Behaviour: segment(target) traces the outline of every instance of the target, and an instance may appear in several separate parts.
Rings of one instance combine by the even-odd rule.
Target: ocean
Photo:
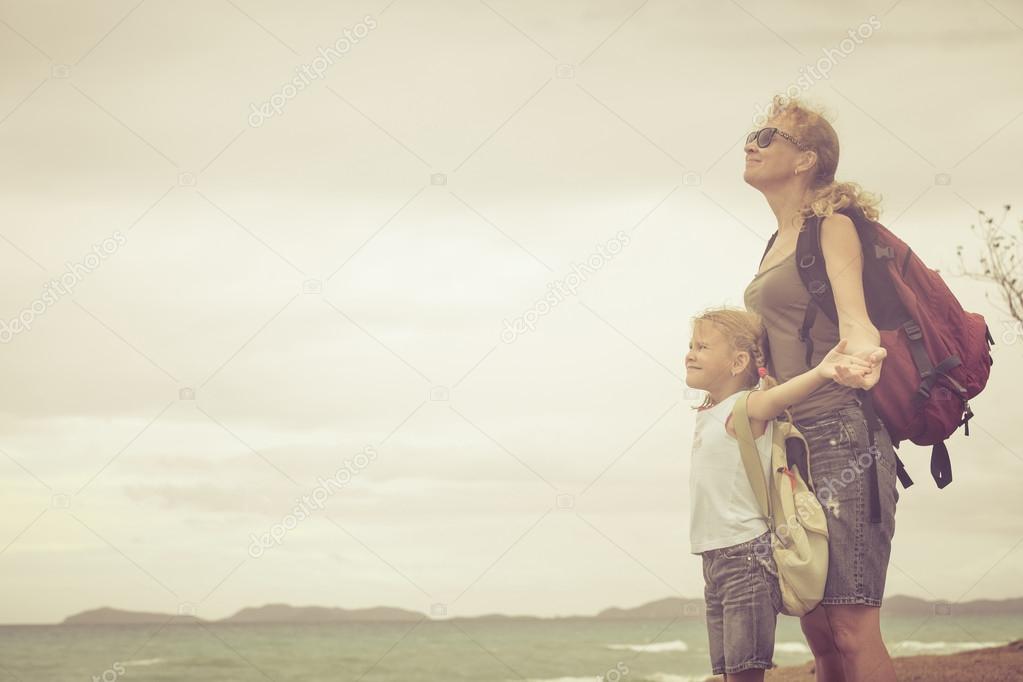
[[[683,617],[673,622],[657,620],[603,621],[593,619],[424,621],[412,628],[414,623],[262,624],[169,625],[161,630],[158,625],[52,626],[0,626],[0,681],[49,682],[84,680],[139,682],[250,682],[284,681],[441,682],[522,682],[688,682],[709,676],[706,635],[702,618]],[[892,655],[943,654],[1002,644],[1023,637],[1023,617],[959,617],[935,615],[928,618],[883,617],[883,631]],[[779,617],[775,661],[779,665],[796,665],[811,658],[795,618]]]

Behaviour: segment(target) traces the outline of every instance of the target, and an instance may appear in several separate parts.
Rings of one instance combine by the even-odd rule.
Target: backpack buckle
[[[891,246],[887,246],[883,247],[877,244],[874,245],[875,251],[875,257],[878,259],[886,258],[884,259],[894,259],[895,256],[893,248]]]
[[[914,320],[910,320],[903,325],[903,326],[910,340],[920,340],[922,337],[922,331],[919,325]]]

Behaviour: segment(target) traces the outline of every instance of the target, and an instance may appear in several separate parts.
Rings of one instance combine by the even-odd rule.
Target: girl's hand
[[[868,362],[868,370],[865,374],[848,370],[844,367],[837,367],[834,380],[842,385],[869,390],[879,381],[883,362],[887,352],[885,348],[879,346],[869,347],[852,354],[857,360]]]
[[[877,369],[874,366],[874,357],[869,352],[864,358],[860,352],[854,355],[845,353],[847,345],[847,339],[842,338],[835,347],[831,349],[818,365],[817,370],[821,377],[828,380],[833,380],[841,384],[850,386],[863,387],[862,383],[875,371],[879,374],[879,360]]]

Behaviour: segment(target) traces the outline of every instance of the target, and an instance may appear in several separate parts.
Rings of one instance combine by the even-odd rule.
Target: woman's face
[[[786,182],[796,177],[794,172],[802,157],[803,153],[795,144],[776,133],[767,148],[760,148],[755,139],[744,146],[746,158],[743,180],[754,187],[760,189]],[[770,119],[763,127],[776,127],[781,131],[798,138],[794,127],[785,117]]]

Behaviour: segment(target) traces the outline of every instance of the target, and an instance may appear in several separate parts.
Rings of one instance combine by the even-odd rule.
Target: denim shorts
[[[776,621],[782,605],[782,600],[769,532],[752,540],[729,547],[702,552],[705,587],[706,618],[713,675],[730,674],[754,668],[767,669],[773,667],[773,660]]]
[[[829,533],[829,567],[822,604],[845,605],[858,604],[879,607],[882,601],[895,526],[895,510],[899,494],[896,488],[896,454],[888,433],[882,423],[874,433],[874,448],[870,446],[868,424],[858,397],[855,404],[796,421],[795,425],[806,439],[809,449],[809,467],[815,494],[824,509]],[[872,523],[870,519],[870,497],[872,490],[870,464],[872,453],[876,458],[881,523]]]

